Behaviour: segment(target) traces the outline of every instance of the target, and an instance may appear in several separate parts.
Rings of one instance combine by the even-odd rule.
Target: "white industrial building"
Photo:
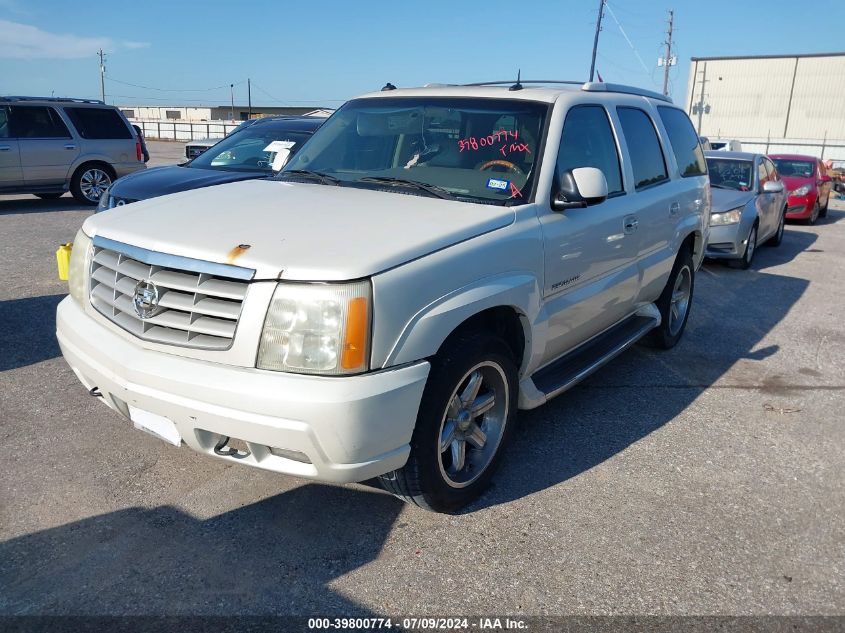
[[[328,116],[334,110],[316,107],[242,105],[237,104],[233,106],[184,106],[176,105],[168,106],[124,105],[118,106],[127,118],[138,120],[174,120],[196,122],[221,121],[227,120],[241,121],[251,117],[275,115],[285,115],[298,116],[302,115],[319,116]]]
[[[715,138],[741,140],[744,150],[768,153],[798,153],[814,155],[824,159],[845,160],[845,53],[728,57],[692,57],[686,104],[687,110],[700,135]]]

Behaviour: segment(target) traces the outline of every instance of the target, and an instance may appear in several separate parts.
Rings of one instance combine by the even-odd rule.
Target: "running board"
[[[605,364],[630,347],[660,323],[660,316],[656,308],[651,315],[647,309],[630,317],[535,373],[532,378],[537,388],[548,400],[564,392],[589,376]]]

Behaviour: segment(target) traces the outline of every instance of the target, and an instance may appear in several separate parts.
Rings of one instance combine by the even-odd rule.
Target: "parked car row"
[[[750,267],[759,244],[777,246],[782,242],[785,220],[804,220],[811,224],[827,214],[832,181],[822,161],[812,156],[792,155],[766,155],[752,153],[711,150],[705,152],[712,193],[711,227],[706,252],[708,258],[729,260],[732,264],[745,269]]]
[[[636,88],[604,83],[539,86],[503,83],[399,89],[393,86],[348,102],[328,119],[274,117],[250,122],[187,163],[129,175],[111,184],[75,238],[69,269],[70,296],[57,307],[57,334],[63,354],[87,390],[140,430],[220,459],[323,481],[348,482],[374,478],[399,498],[431,510],[453,511],[474,500],[489,482],[514,426],[517,409],[534,409],[567,390],[639,340],[665,350],[679,343],[690,315],[697,271],[706,256],[750,267],[759,244],[781,244],[786,217],[816,218],[826,211],[830,180],[815,159],[731,151],[732,144],[705,152],[686,113],[664,96]]]

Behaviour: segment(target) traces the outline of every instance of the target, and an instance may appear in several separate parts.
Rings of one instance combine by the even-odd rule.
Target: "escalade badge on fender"
[[[152,317],[157,312],[159,297],[159,291],[156,285],[152,281],[146,280],[141,280],[136,284],[133,295],[133,303],[135,311],[141,319],[146,319]]]

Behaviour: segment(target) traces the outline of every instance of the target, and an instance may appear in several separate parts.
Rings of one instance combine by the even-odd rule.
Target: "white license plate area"
[[[130,415],[134,428],[148,433],[168,443],[178,447],[181,443],[181,436],[175,424],[169,418],[128,405]]]

